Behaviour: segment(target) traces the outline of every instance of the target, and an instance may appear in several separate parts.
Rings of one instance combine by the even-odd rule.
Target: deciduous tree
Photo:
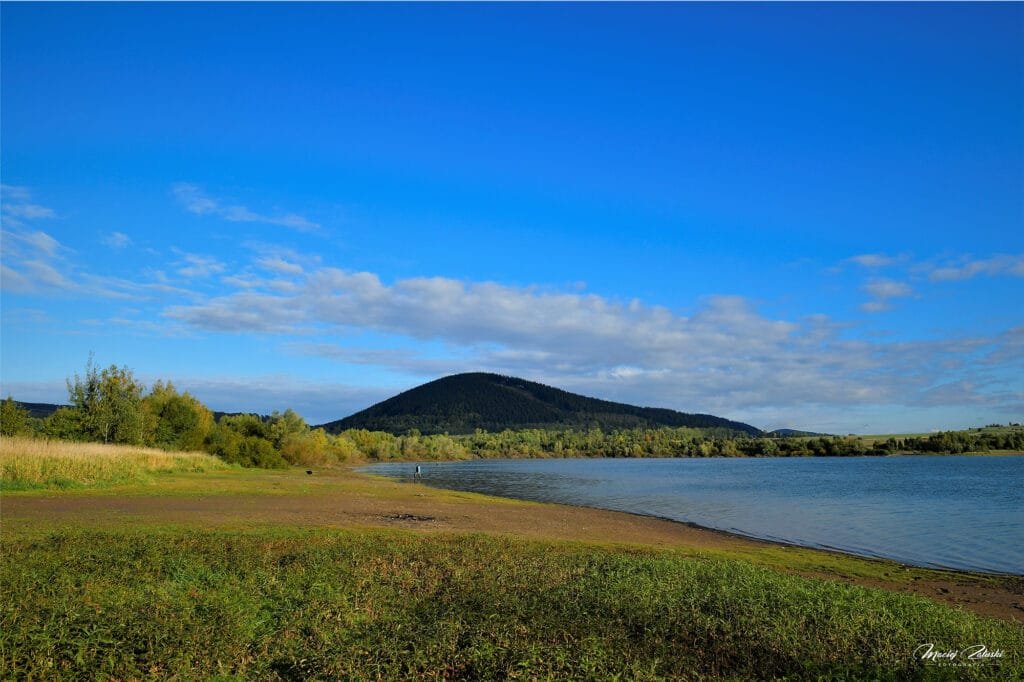
[[[77,374],[67,381],[70,402],[73,408],[80,412],[81,426],[86,439],[108,443],[143,444],[145,421],[141,404],[144,387],[135,378],[130,368],[113,365],[101,371],[97,370],[90,355],[84,377]]]

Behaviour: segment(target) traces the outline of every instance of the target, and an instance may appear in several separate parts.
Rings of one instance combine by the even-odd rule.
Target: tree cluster
[[[991,425],[984,430],[980,429],[960,431],[941,432],[924,437],[890,438],[875,447],[887,454],[904,452],[919,453],[948,454],[979,453],[994,451],[1024,451],[1024,429],[1018,424],[1011,424],[1009,428]]]
[[[0,433],[5,436],[31,436],[63,440],[97,442],[155,447],[169,450],[206,451],[232,463],[247,467],[282,468],[292,465],[317,466],[370,459],[453,459],[470,457],[468,450],[448,436],[421,436],[415,432],[402,436],[356,429],[332,436],[320,428],[310,428],[299,414],[290,409],[265,417],[253,414],[224,415],[217,421],[212,411],[187,392],[178,392],[172,383],[157,381],[148,393],[129,368],[113,366],[98,369],[90,358],[83,375],[76,375],[67,382],[69,404],[43,419],[33,418],[10,397],[0,403]]]

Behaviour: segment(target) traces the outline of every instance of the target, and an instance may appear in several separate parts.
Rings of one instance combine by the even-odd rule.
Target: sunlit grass
[[[84,486],[98,486],[122,483],[149,483],[153,474],[181,472],[200,472],[229,469],[228,465],[218,458],[208,454],[195,452],[171,452],[150,448],[92,443],[80,443],[13,437],[0,438],[0,486],[5,490],[44,488],[68,488]]]
[[[1018,679],[1024,632],[1020,625],[986,619],[913,596],[785,575],[740,561],[679,555],[673,551],[605,548],[474,535],[422,535],[398,531],[274,530],[231,532],[148,528],[111,532],[84,529],[5,534],[0,562],[0,677],[34,679],[242,678],[246,679]],[[993,665],[950,669],[930,668],[914,656],[914,648],[927,641],[945,650],[981,643],[1007,654]]]
[[[995,621],[914,596],[791,575],[787,573],[907,580],[926,572],[882,562],[772,545],[727,549],[655,549],[609,543],[601,546],[474,534],[429,534],[373,529],[297,528],[290,519],[255,527],[246,522],[167,525],[113,515],[100,528],[67,516],[56,529],[50,518],[5,522],[0,542],[0,679],[687,679],[1023,679],[1024,630],[1019,624]],[[268,471],[229,468],[162,475],[158,485],[119,483],[74,490],[72,496],[277,494],[342,495],[370,499],[533,505],[389,481],[344,469]],[[912,651],[926,641],[945,651],[981,643],[1008,654],[993,665],[944,669],[922,664]],[[77,445],[79,454],[92,449],[175,457],[169,452]],[[6,465],[14,449],[5,441],[0,460]],[[27,499],[50,492],[18,493]]]

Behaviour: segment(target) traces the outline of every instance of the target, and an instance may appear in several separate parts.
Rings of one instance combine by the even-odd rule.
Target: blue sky
[[[339,418],[420,382],[458,371],[485,370],[517,375],[604,398],[726,416],[762,426],[864,433],[963,427],[1024,419],[1024,6],[1018,4],[288,4],[6,4],[2,6],[0,157],[3,187],[1,390],[23,400],[64,401],[64,378],[82,369],[91,351],[99,364],[129,365],[144,382],[169,378],[219,410],[296,409],[313,423]]]

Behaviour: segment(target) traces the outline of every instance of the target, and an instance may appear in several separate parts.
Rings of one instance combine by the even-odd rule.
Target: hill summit
[[[406,391],[348,417],[322,425],[329,433],[336,433],[353,427],[402,434],[414,428],[425,434],[466,434],[478,429],[489,431],[531,428],[557,429],[598,427],[605,431],[614,429],[671,427],[720,428],[756,436],[763,433],[754,426],[706,414],[688,414],[669,409],[641,407],[587,397],[523,379],[488,373],[463,373],[435,380]]]

